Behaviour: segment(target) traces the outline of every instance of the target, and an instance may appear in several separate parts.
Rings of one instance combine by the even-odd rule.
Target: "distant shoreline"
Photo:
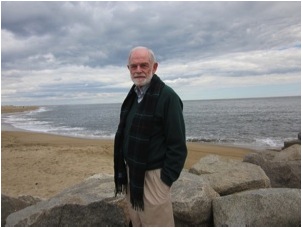
[[[1,111],[2,115],[4,113],[14,113],[18,112],[31,111],[36,110],[40,107],[38,106],[16,106],[11,105],[7,106],[1,106]]]

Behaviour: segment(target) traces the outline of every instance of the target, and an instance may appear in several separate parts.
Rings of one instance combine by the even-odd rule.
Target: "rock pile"
[[[222,196],[227,195],[246,190],[253,189],[265,188],[270,187],[270,181],[265,173],[259,166],[249,163],[225,158],[220,156],[214,155],[208,155],[200,160],[199,162],[192,166],[189,172],[199,175],[209,183],[212,188]]]
[[[269,178],[271,183],[271,186],[275,188],[281,187],[281,188],[285,187],[290,188],[301,188],[301,145],[296,144],[279,152],[273,151],[263,151],[255,153],[248,154],[242,161],[247,162],[257,165],[261,167]]]
[[[301,172],[282,182],[275,181],[283,178],[282,173],[275,173],[277,169],[268,169],[276,166],[267,163],[276,163],[291,166],[295,160],[301,166],[300,145],[294,145],[281,152],[271,152],[249,155],[241,162],[227,159],[217,156],[210,155],[203,158],[188,171],[184,170],[178,180],[173,184],[172,189],[173,208],[176,226],[301,226],[301,189],[292,184],[300,174],[301,181]],[[25,208],[10,214],[6,219],[6,226],[127,226],[129,222],[124,196],[114,197],[113,191],[114,187],[113,176],[99,173],[47,200],[43,200]],[[11,200],[21,200],[11,198],[1,204],[2,210],[11,205]],[[270,188],[277,183],[279,188]],[[2,214],[2,221],[5,219]]]

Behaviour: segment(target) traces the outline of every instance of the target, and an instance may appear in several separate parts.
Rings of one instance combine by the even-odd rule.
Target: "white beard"
[[[153,76],[153,75],[152,71],[149,76],[150,77],[141,78],[137,78],[131,77],[131,78],[133,82],[136,86],[141,87],[146,85],[150,83]]]

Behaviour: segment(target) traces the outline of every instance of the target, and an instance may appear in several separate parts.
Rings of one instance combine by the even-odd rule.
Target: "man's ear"
[[[153,73],[154,74],[156,72],[158,65],[157,61],[156,63],[153,64],[152,74]]]

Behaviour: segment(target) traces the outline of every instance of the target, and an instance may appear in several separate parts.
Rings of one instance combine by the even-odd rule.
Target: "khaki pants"
[[[174,221],[172,204],[171,197],[171,191],[170,187],[163,183],[160,177],[160,168],[155,170],[147,171],[145,175],[144,192],[144,211],[137,211],[132,208],[130,201],[130,194],[127,194],[127,201],[130,218],[133,226],[136,227],[142,226],[165,227],[171,227],[175,226]],[[130,188],[128,183],[128,193],[130,193]]]

